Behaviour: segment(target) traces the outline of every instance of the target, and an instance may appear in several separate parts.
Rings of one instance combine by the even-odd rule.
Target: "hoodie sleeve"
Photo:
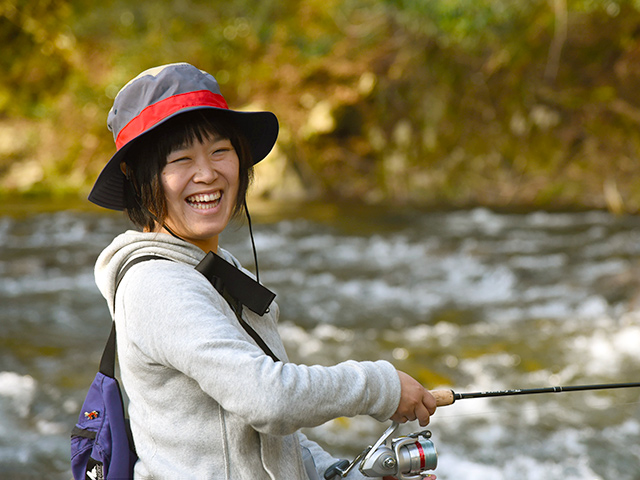
[[[129,340],[150,363],[157,363],[180,372],[195,380],[202,389],[226,410],[240,416],[257,431],[278,435],[290,434],[303,427],[312,427],[341,416],[369,415],[381,421],[387,420],[396,410],[400,396],[400,384],[396,369],[387,361],[367,362],[348,361],[329,367],[275,362],[261,350],[243,330],[227,303],[200,274],[191,267],[175,262],[144,262],[131,269],[119,287],[117,300],[116,321],[124,323]]]

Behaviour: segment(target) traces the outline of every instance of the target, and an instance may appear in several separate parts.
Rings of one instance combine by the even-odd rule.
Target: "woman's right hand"
[[[422,386],[419,382],[409,375],[401,371],[398,371],[401,387],[401,396],[399,405],[391,420],[400,423],[417,420],[422,427],[428,425],[431,415],[433,415],[436,409],[436,400],[427,389]]]

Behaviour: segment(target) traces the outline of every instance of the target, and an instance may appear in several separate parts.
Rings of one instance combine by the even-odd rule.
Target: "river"
[[[258,205],[252,211],[262,281],[276,293],[281,310],[281,332],[292,361],[328,365],[350,358],[361,360],[387,359],[432,388],[447,387],[459,392],[599,383],[640,381],[640,218],[594,211],[503,213],[482,209],[443,212],[336,205]],[[37,211],[26,209],[9,214],[6,208],[0,219],[0,479],[70,479],[68,438],[87,389],[95,373],[110,324],[106,305],[94,284],[92,268],[98,254],[116,234],[128,227],[122,216],[89,210]],[[439,455],[438,478],[442,480],[540,480],[640,480],[640,388],[489,399],[466,399],[438,410],[429,427]],[[351,458],[377,439],[389,424],[365,418],[336,420],[307,432],[337,455]],[[239,225],[225,233],[221,242],[252,270],[253,262],[246,226]],[[400,433],[409,433],[419,427],[409,423]]]

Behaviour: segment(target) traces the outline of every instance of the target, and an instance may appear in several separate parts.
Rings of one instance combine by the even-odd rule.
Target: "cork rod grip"
[[[438,407],[445,406],[453,404],[455,400],[454,393],[452,390],[434,390],[429,392],[434,396],[435,400],[436,398],[436,403]]]

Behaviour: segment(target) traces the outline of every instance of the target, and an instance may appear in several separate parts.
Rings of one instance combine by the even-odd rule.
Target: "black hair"
[[[174,150],[189,146],[196,142],[201,142],[210,137],[216,135],[229,140],[234,148],[239,160],[239,186],[233,213],[234,217],[240,214],[245,203],[247,190],[253,178],[253,162],[248,141],[224,111],[201,109],[180,114],[172,118],[135,140],[125,159],[127,180],[125,184],[125,212],[134,225],[142,229],[153,231],[157,224],[163,225],[167,214],[166,199],[160,176],[169,155]]]

